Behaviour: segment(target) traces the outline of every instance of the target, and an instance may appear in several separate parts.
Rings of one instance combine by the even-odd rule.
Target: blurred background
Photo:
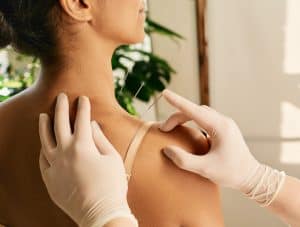
[[[296,0],[273,1],[269,0],[229,0],[225,1],[213,0],[148,0],[149,20],[145,26],[149,34],[143,44],[118,49],[113,62],[116,81],[116,94],[121,105],[132,114],[139,115],[145,111],[164,88],[167,87],[199,104],[208,104],[220,112],[233,118],[238,124],[252,152],[260,161],[300,178],[300,35],[300,2]],[[31,84],[39,69],[38,60],[25,56],[18,56],[9,49],[0,51],[1,72],[0,81],[0,97],[2,102]],[[265,226],[280,227],[286,226],[275,217],[234,191],[222,189],[223,208],[226,226],[235,227]],[[174,110],[161,99],[147,114],[142,116],[146,120],[162,120],[167,118]],[[124,86],[125,91],[121,96],[118,92]],[[141,90],[135,99],[136,91]]]
[[[284,0],[280,1],[264,0],[229,0],[225,1],[213,0],[207,0],[204,13],[201,5],[206,1],[180,0],[150,0],[150,14],[159,21],[186,37],[186,41],[182,41],[179,46],[159,37],[153,37],[153,50],[168,59],[178,72],[173,78],[170,88],[193,101],[203,104],[206,91],[201,90],[201,81],[205,81],[201,76],[208,77],[209,104],[218,111],[233,118],[238,124],[252,152],[260,161],[282,170],[299,178],[300,174],[300,44],[300,2],[296,0]],[[241,195],[231,190],[222,190],[223,206],[226,226],[235,227],[269,226],[276,227],[286,226],[279,220],[253,202],[246,199]],[[200,75],[206,71],[200,68],[203,56],[199,56],[199,51],[203,46],[203,41],[199,40],[199,33],[205,33],[206,49],[208,60],[208,75]],[[164,119],[169,115],[169,110],[165,104],[158,103],[158,119]],[[203,28],[199,22],[200,16],[204,16],[205,30],[198,30]]]

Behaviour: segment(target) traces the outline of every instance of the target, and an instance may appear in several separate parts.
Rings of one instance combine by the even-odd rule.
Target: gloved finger
[[[175,164],[180,168],[188,171],[191,172],[202,175],[202,176],[207,177],[206,171],[209,161],[209,154],[202,156],[192,154],[179,147],[175,146],[169,146],[165,148],[164,147],[163,153]]]
[[[219,123],[221,119],[221,115],[219,115],[216,111],[212,111],[208,108],[206,107],[202,107],[180,96],[169,90],[163,90],[163,95],[169,103],[192,119],[193,120],[202,128],[213,138],[214,138],[219,127]]]
[[[55,111],[55,117],[54,128],[56,139],[57,144],[62,145],[70,138],[72,134],[70,125],[69,114],[69,106],[68,97],[63,93],[62,93],[57,97],[57,101]]]
[[[50,166],[50,165],[43,153],[42,149],[41,149],[39,157],[39,164],[40,170],[43,176],[45,171],[46,170],[51,167]]]
[[[96,146],[101,154],[104,155],[114,154],[119,155],[119,154],[113,146],[109,141],[102,131],[99,125],[96,121],[94,121],[90,124],[92,125],[93,138]]]
[[[164,122],[163,122],[159,125],[159,129],[165,132],[168,132],[174,129],[176,126],[181,125],[189,121],[191,121],[191,119],[183,113],[181,112],[177,112],[173,114]],[[207,133],[204,130],[200,129],[201,134],[199,138],[203,139],[203,135],[204,135],[208,142],[209,146],[211,146],[211,141],[209,137],[207,137]]]
[[[84,96],[80,96],[82,97],[79,97],[77,113],[75,122],[74,131],[74,135],[80,140],[87,140],[92,139],[91,126],[90,124],[91,120],[91,106],[89,98]]]
[[[43,150],[42,148],[43,153],[49,162],[51,162],[55,157],[55,150],[56,144],[51,132],[51,122],[49,116],[46,114],[40,114],[39,121],[39,134],[41,143]]]
[[[166,121],[161,124],[160,123],[159,129],[165,132],[168,132],[174,129],[177,126],[186,123],[186,122],[191,120],[188,116],[181,112],[177,112],[173,114],[166,120]]]

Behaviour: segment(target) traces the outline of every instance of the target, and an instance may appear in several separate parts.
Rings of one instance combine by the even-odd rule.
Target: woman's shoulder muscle
[[[0,134],[0,141],[3,141],[0,145],[4,143],[9,139],[11,138],[11,135],[15,135],[15,133],[19,131],[18,129],[23,125],[19,123],[22,122],[24,117],[26,117],[26,114],[31,111],[32,108],[28,107],[28,101],[24,91],[21,96],[21,94],[19,94],[5,101],[0,103],[0,117],[1,121]]]
[[[176,220],[183,225],[192,226],[210,226],[215,227],[223,226],[223,219],[221,209],[219,191],[218,187],[210,181],[204,178],[178,168],[162,154],[162,149],[168,145],[176,145],[181,147],[191,153],[203,154],[208,152],[208,144],[204,136],[193,129],[183,126],[176,127],[172,132],[166,133],[161,132],[156,125],[151,128],[141,145],[135,161],[129,189],[129,202],[131,199],[135,212],[143,211],[141,220],[147,220],[147,213],[155,214],[157,218],[161,217],[170,220]],[[147,203],[142,203],[142,201],[147,201]]]

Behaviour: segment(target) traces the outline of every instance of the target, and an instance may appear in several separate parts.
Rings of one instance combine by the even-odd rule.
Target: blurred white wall
[[[152,43],[153,51],[160,56],[168,60],[173,68],[178,72],[174,75],[169,88],[187,97],[197,103],[199,103],[199,77],[197,47],[196,24],[196,20],[195,1],[191,0],[149,0],[149,9],[151,18],[184,36],[185,40],[174,42],[168,38],[157,35],[152,35]],[[170,106],[166,105],[165,101],[161,99],[158,103],[156,110],[156,116],[158,120],[164,119],[168,117],[168,115],[174,111]]]
[[[231,0],[225,1],[209,0],[207,12],[207,37],[209,41],[210,78],[211,100],[213,107],[236,120],[242,131],[251,150],[258,159],[277,168],[284,170],[289,174],[300,177],[300,92],[299,88],[300,80],[300,2],[296,0],[284,0],[280,1],[264,0]],[[285,225],[275,219],[267,212],[246,200],[235,192],[225,190],[224,195],[224,207],[225,215],[228,226],[265,226],[280,227]]]
[[[242,131],[251,150],[260,161],[285,171],[289,174],[300,177],[300,50],[300,0],[283,0],[279,1],[267,0],[229,0],[225,1],[213,0],[207,0],[207,32],[209,60],[211,103],[214,108],[236,120]],[[153,41],[154,51],[166,58],[174,65],[178,72],[170,87],[174,90],[195,102],[199,102],[198,72],[195,9],[195,0],[150,0],[150,8],[152,17],[186,36],[187,40],[177,45],[159,37],[154,37]],[[230,190],[222,190],[226,226],[235,227],[265,226],[280,227],[286,226],[279,220],[241,195]],[[158,102],[158,117],[164,119],[172,110],[162,102]]]

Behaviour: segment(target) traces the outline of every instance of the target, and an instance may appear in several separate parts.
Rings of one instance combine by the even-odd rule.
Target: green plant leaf
[[[183,39],[185,38],[181,35],[159,24],[152,20],[148,17],[146,20],[146,23],[145,30],[148,34],[155,33],[159,33],[159,34],[173,38]]]

